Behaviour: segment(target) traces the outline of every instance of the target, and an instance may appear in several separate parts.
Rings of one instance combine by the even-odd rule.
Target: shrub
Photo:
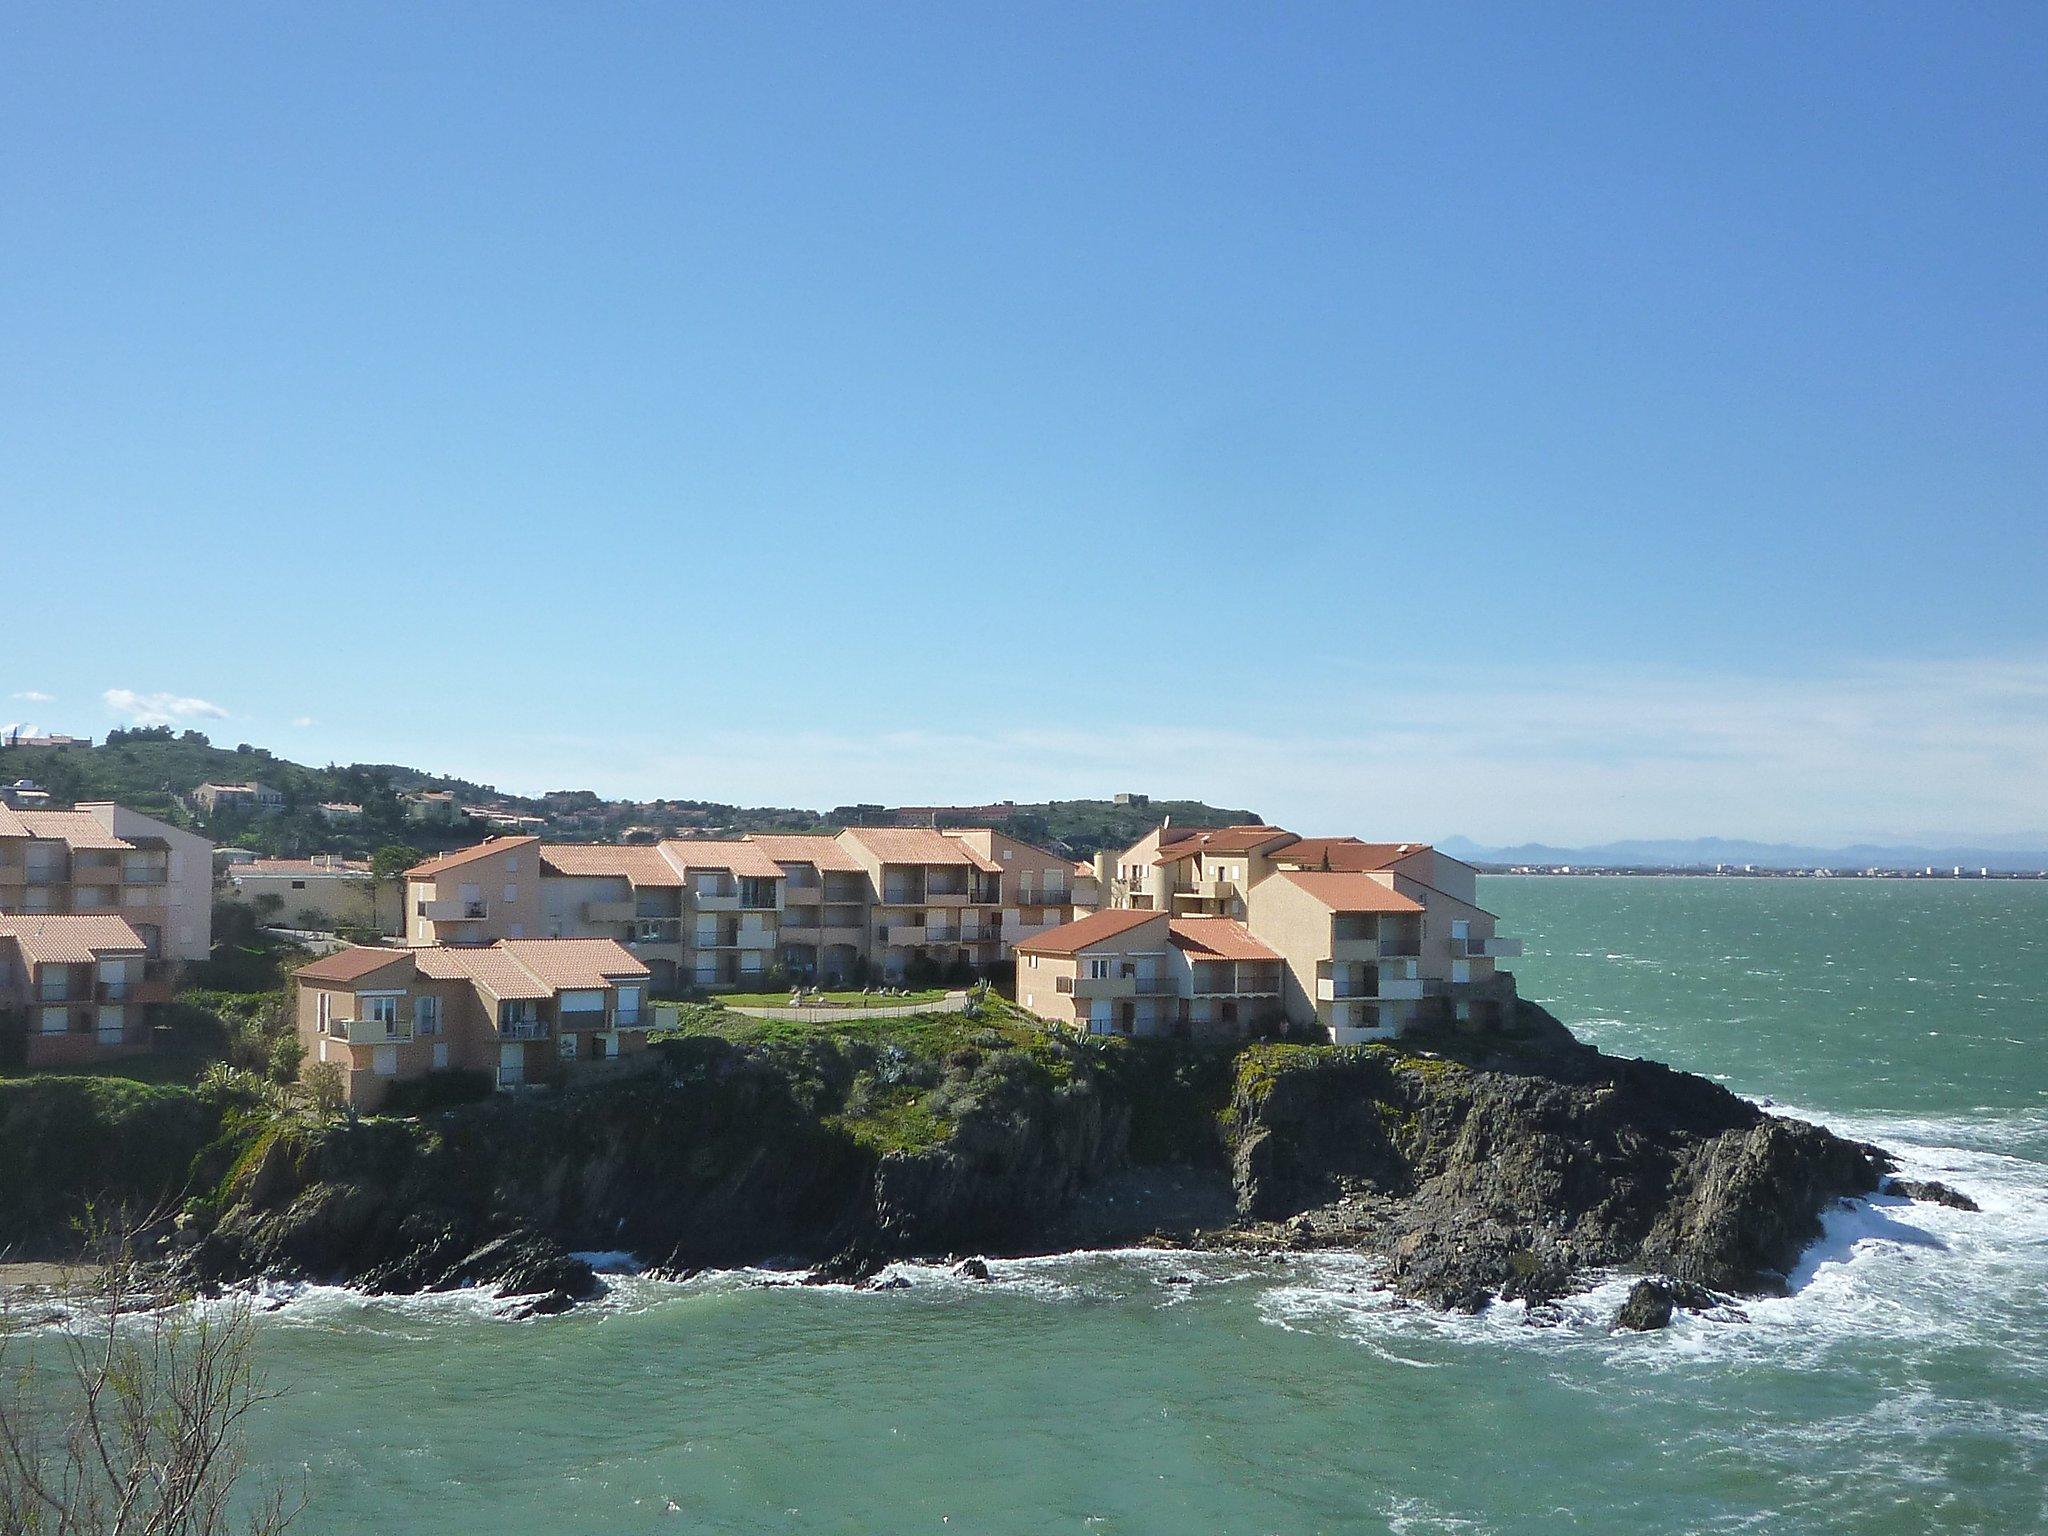
[[[315,1063],[305,1070],[303,1081],[306,1091],[314,1107],[323,1113],[334,1113],[339,1111],[345,1099],[345,1074],[338,1063],[323,1061]]]

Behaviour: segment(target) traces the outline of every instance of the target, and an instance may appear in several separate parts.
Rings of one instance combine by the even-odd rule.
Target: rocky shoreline
[[[1882,1151],[1764,1111],[1706,1079],[1593,1051],[1542,1010],[1522,1001],[1505,1030],[1353,1048],[1268,1043],[1204,1059],[1165,1045],[1060,1040],[989,1030],[916,1048],[834,1041],[755,1046],[706,1037],[669,1043],[666,1073],[554,1099],[486,1102],[417,1121],[375,1120],[280,1131],[249,1151],[213,1198],[190,1205],[169,1248],[174,1276],[204,1286],[268,1277],[337,1281],[378,1293],[489,1285],[533,1313],[563,1310],[602,1286],[576,1251],[626,1249],[668,1272],[771,1264],[842,1282],[867,1282],[893,1259],[1010,1256],[1142,1243],[1249,1249],[1343,1249],[1379,1258],[1388,1287],[1424,1305],[1474,1312],[1495,1300],[1555,1301],[1598,1272],[1643,1273],[1620,1324],[1658,1327],[1672,1310],[1777,1291],[1834,1202],[1875,1192],[1890,1163]],[[878,1147],[876,1126],[904,1139],[904,1125],[923,1127],[922,1139]]]

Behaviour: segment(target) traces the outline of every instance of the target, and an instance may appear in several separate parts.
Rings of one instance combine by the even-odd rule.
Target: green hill
[[[219,844],[244,847],[266,854],[296,856],[318,851],[366,854],[399,843],[428,852],[475,843],[491,829],[481,818],[442,828],[406,822],[402,795],[421,788],[453,791],[459,802],[545,820],[544,835],[559,841],[608,841],[624,835],[731,835],[753,831],[826,831],[871,817],[798,808],[750,807],[693,800],[611,801],[586,790],[561,790],[534,797],[505,794],[492,786],[396,764],[303,765],[251,744],[218,747],[200,732],[153,727],[111,732],[104,743],[88,748],[0,746],[0,783],[27,777],[50,791],[56,804],[109,799],[172,822],[201,830]],[[1197,801],[1156,800],[1141,808],[1099,799],[1016,805],[998,827],[1014,836],[1080,857],[1129,845],[1169,815],[1180,826],[1209,826],[1262,820],[1251,811],[1214,808]],[[204,782],[242,782],[254,779],[282,791],[287,805],[280,815],[227,812],[202,819],[190,801],[191,791]],[[365,814],[360,824],[329,825],[317,809],[331,800],[360,804]]]

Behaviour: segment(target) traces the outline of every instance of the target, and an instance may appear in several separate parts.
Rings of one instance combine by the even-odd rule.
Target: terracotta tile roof
[[[1430,845],[1423,843],[1367,843],[1355,838],[1304,838],[1270,854],[1275,863],[1284,867],[1337,872],[1357,872],[1383,870],[1413,855],[1430,851]]]
[[[682,873],[663,854],[659,847],[646,845],[569,844],[543,844],[540,854],[543,872],[565,876],[625,878],[637,887],[679,887],[684,883]]]
[[[547,999],[554,990],[498,945],[485,947],[441,946],[425,947],[412,951],[420,974],[434,980],[457,980],[471,983],[498,999]]]
[[[859,873],[863,868],[834,836],[821,835],[772,834],[750,834],[746,840],[760,848],[779,863],[810,863],[823,872]]]
[[[12,938],[32,965],[89,964],[104,955],[146,952],[144,941],[123,918],[101,915],[67,915],[45,916],[18,915],[0,918],[0,939]]]
[[[489,837],[483,842],[471,848],[449,852],[427,860],[407,870],[407,879],[428,879],[486,857],[527,846],[540,847],[540,839],[533,836]]]
[[[109,850],[128,850],[132,844],[114,835],[89,813],[73,810],[24,810],[16,813],[29,836],[40,839],[61,840],[74,849]]]
[[[1398,892],[1369,873],[1356,872],[1284,871],[1274,877],[1293,883],[1323,905],[1336,912],[1349,913],[1379,912],[1387,913],[1422,912],[1422,904]]]
[[[754,842],[735,840],[689,839],[667,839],[660,844],[661,850],[671,864],[686,871],[726,869],[736,876],[763,878],[781,878],[785,873],[770,855]]]
[[[975,864],[976,860],[966,848],[935,830],[916,828],[852,828],[840,835],[858,842],[882,862],[904,864]]]
[[[0,838],[26,838],[31,835],[19,815],[12,807],[0,804]]]
[[[343,949],[300,966],[293,974],[302,981],[349,983],[400,961],[412,962],[421,951],[363,946]]]
[[[1171,838],[1162,838],[1160,854],[1154,863],[1163,864],[1203,853],[1250,853],[1280,841],[1292,842],[1297,840],[1295,835],[1281,828],[1264,826],[1233,826],[1224,828],[1190,829]]]
[[[652,974],[649,967],[617,942],[608,938],[506,939],[492,947],[509,956],[542,983],[553,989],[593,988],[604,986],[608,978],[644,978]]]
[[[1277,961],[1282,957],[1251,935],[1243,924],[1234,919],[1222,917],[1194,917],[1170,919],[1170,937],[1173,944],[1189,954],[1191,959],[1211,959],[1240,961]]]
[[[1153,922],[1166,923],[1165,913],[1135,909],[1106,909],[1018,943],[1014,947],[1019,953],[1035,953],[1058,956],[1072,955],[1084,948],[1119,936]]]

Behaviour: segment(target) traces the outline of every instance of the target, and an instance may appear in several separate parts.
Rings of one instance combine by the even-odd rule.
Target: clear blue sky
[[[1148,791],[1241,803],[1314,830],[1487,838],[2037,831],[2048,746],[2048,6],[1797,6],[41,6],[0,16],[0,565],[7,569],[0,717],[95,734],[121,719],[173,717],[313,760],[395,759],[504,784],[806,804]]]

